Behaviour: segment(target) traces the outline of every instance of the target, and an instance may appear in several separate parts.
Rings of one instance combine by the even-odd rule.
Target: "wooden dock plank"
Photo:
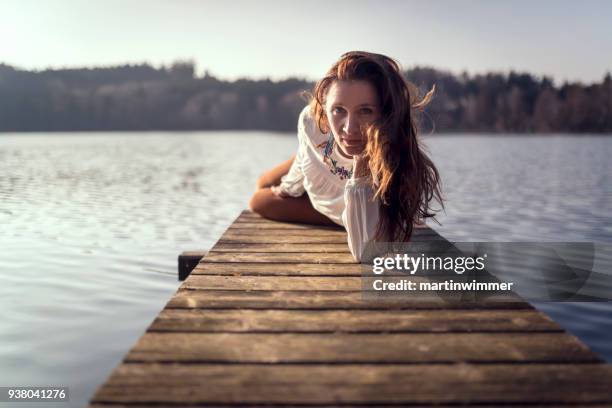
[[[528,309],[507,311],[491,310],[474,310],[464,311],[459,314],[455,311],[443,310],[427,310],[423,311],[405,310],[322,310],[318,311],[308,310],[261,310],[253,309],[231,310],[203,310],[199,311],[179,309],[164,309],[149,327],[149,331],[178,332],[360,332],[435,332],[439,333],[450,332],[558,332],[563,331],[552,320],[537,311]]]
[[[195,275],[189,278],[182,287],[186,289],[217,290],[231,290],[248,291],[259,290],[306,291],[360,291],[362,286],[362,281],[360,277],[326,277],[304,276],[224,276]]]
[[[258,230],[227,230],[219,239],[218,243],[248,243],[271,244],[296,243],[308,244],[309,243],[317,243],[346,244],[346,234],[341,233],[325,234],[317,234],[316,231],[305,231],[298,234],[268,234],[262,235]]]
[[[362,272],[362,267],[358,264],[299,264],[293,263],[272,265],[263,263],[253,263],[247,262],[233,263],[229,262],[225,263],[215,263],[203,262],[194,268],[192,275],[218,275],[273,276],[361,276]]]
[[[362,266],[353,263],[346,242],[346,233],[340,228],[325,228],[268,221],[251,212],[243,212],[199,264],[92,400],[91,408],[113,407],[280,406],[459,406],[586,406],[612,406],[612,365],[606,364],[586,346],[522,299],[512,296],[466,300],[436,294],[391,296],[362,291]],[[445,241],[432,228],[418,227],[414,241]]]
[[[539,384],[563,381],[568,385],[592,383],[594,389],[603,386],[596,378],[612,378],[612,368],[609,364],[589,363],[575,365],[561,364],[455,364],[423,365],[389,364],[285,364],[281,365],[259,364],[241,364],[237,365],[217,364],[190,364],[129,363],[119,366],[109,380],[108,385],[116,386],[125,385],[141,386],[158,384],[166,381],[176,386],[195,386],[208,383],[232,385],[249,384],[291,384],[295,385],[307,383],[312,385],[331,384],[383,384],[392,380],[417,389],[421,386],[429,386],[438,381],[459,381],[470,379],[473,387],[487,391],[481,381],[503,385],[504,381],[514,378],[523,378],[526,386],[535,390]]]
[[[312,228],[308,229],[280,230],[268,231],[270,230],[263,230],[259,228],[237,228],[231,225],[226,231],[226,233],[232,233],[238,235],[256,235],[262,237],[266,235],[273,237],[279,236],[280,237],[297,235],[295,236],[314,237],[340,237],[345,238],[346,243],[346,231],[339,228],[330,228],[322,229]]]
[[[241,308],[264,309],[433,309],[532,309],[531,305],[523,301],[483,301],[473,302],[444,299],[436,296],[402,297],[381,296],[377,297],[364,297],[361,292],[315,291],[238,291],[216,290],[186,290],[182,289],[169,300],[167,308],[207,309],[212,308]]]
[[[243,262],[254,263],[315,263],[348,264],[355,265],[355,261],[351,254],[347,252],[331,253],[302,253],[298,252],[290,253],[262,253],[244,252],[240,253],[228,252],[218,252],[213,248],[201,262],[228,262],[239,263]]]
[[[241,229],[270,230],[286,230],[286,233],[299,231],[301,230],[324,231],[344,231],[343,227],[327,226],[322,226],[303,224],[299,224],[275,222],[253,222],[244,221],[233,223],[230,229],[234,230]]]
[[[243,276],[211,275],[193,275],[188,278],[182,287],[184,289],[203,290],[270,291],[274,290],[293,291],[360,291],[369,296],[401,297],[414,299],[431,297],[436,295],[430,292],[409,292],[397,291],[397,293],[389,293],[375,290],[373,283],[377,281],[378,277],[358,277],[300,276]],[[414,276],[410,277],[404,276],[386,276],[384,282],[397,284],[408,280],[416,284],[432,282],[429,278],[421,276]],[[517,295],[510,294],[490,294],[496,299],[521,300]],[[440,296],[456,296],[451,292],[440,292]],[[466,292],[465,296],[471,295]]]
[[[233,275],[237,276],[241,275],[248,276],[335,276],[340,277],[361,276],[365,274],[371,275],[371,267],[353,263],[349,264],[317,263],[271,262],[208,262],[204,260],[193,269],[192,275]],[[420,279],[419,275],[411,275],[398,271],[385,272],[385,277],[402,277],[406,279]],[[432,275],[436,272],[432,271]]]
[[[250,403],[306,403],[313,404],[354,403],[426,403],[431,404],[448,403],[495,404],[520,403],[526,404],[543,403],[600,403],[612,399],[612,391],[601,378],[611,380],[612,372],[609,366],[600,364],[570,365],[551,364],[509,365],[414,365],[198,365],[124,364],[113,379],[97,397],[98,402],[135,402]],[[575,389],[584,390],[576,394]],[[513,386],[517,382],[521,387]]]
[[[126,357],[126,362],[178,362],[201,363],[211,362],[308,363],[331,363],[350,362],[373,363],[510,362],[595,362],[600,361],[587,347],[572,336],[561,333],[493,333],[412,333],[408,334],[386,333],[379,334],[345,333],[322,334],[300,333],[276,333],[270,334],[246,333],[172,333],[146,332]]]
[[[265,253],[349,253],[349,249],[347,243],[321,244],[279,243],[266,244],[228,243],[219,243],[214,247],[215,252],[231,252],[246,253],[250,252]]]

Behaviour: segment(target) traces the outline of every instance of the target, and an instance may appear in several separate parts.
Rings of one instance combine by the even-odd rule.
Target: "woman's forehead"
[[[352,105],[356,106],[365,104],[372,105],[376,105],[378,102],[378,96],[375,88],[370,82],[362,80],[338,80],[333,82],[328,91],[326,101],[328,103],[335,104]]]

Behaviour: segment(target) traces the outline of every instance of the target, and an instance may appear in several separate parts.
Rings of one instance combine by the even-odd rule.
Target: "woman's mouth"
[[[342,138],[343,143],[347,146],[351,147],[355,147],[360,145],[362,144],[362,140],[360,139],[354,139]]]

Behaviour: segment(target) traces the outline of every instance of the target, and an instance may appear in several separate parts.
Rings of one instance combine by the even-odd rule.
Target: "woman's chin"
[[[364,148],[364,146],[363,145],[355,146],[351,146],[343,145],[342,148],[342,152],[346,154],[345,155],[349,156],[353,156],[358,155],[363,152]]]

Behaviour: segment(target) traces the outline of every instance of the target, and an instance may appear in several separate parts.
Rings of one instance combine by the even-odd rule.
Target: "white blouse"
[[[373,199],[374,192],[367,177],[353,178],[352,159],[345,158],[334,149],[330,149],[330,136],[321,133],[310,111],[310,107],[306,106],[301,112],[298,122],[298,137],[299,145],[296,157],[288,173],[281,178],[280,189],[292,197],[298,197],[307,192],[313,207],[336,223],[345,227],[347,231],[349,249],[357,262],[361,261],[366,244],[373,239],[378,224],[379,214],[378,200]],[[327,160],[324,159],[327,151]]]

